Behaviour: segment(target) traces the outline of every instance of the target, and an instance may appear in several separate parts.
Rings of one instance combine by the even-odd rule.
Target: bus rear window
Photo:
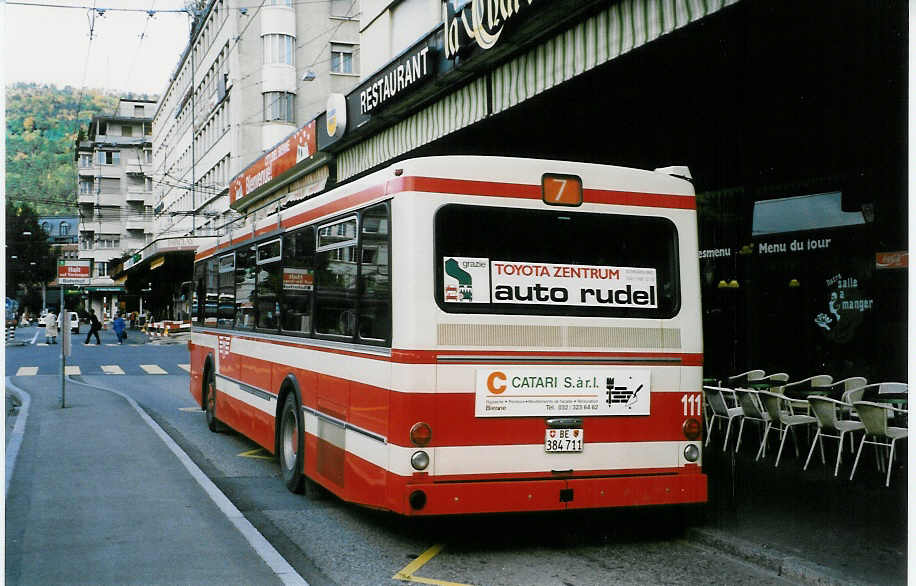
[[[450,204],[440,209],[435,216],[436,276],[436,301],[444,311],[462,313],[528,314],[666,318],[676,315],[680,304],[678,273],[678,244],[676,228],[670,220],[660,217],[572,212],[564,210],[531,210]]]

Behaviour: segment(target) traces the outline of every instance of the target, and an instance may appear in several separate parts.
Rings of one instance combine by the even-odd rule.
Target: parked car
[[[78,314],[73,311],[69,312],[69,316],[71,327],[71,333],[79,334],[79,321]]]

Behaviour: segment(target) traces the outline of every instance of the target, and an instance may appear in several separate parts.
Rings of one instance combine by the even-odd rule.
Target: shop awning
[[[476,67],[488,72],[397,123],[338,153],[338,180],[344,180],[479,121],[504,111],[560,84],[739,1],[735,0],[622,0],[614,2],[571,27],[523,51],[489,71],[478,62]],[[491,91],[491,106],[488,112],[488,81]]]

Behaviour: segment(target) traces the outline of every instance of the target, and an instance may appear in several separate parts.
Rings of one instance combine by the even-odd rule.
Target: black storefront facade
[[[907,363],[907,183],[906,137],[907,3],[853,3],[746,0],[628,0],[608,2],[475,2],[449,3],[447,21],[382,68],[317,118],[319,154],[330,159],[328,185],[356,177],[399,159],[437,154],[486,154],[574,160],[648,168],[686,164],[693,174],[699,215],[706,375],[721,376],[752,368],[788,372],[793,380],[821,373],[842,377],[862,374],[872,380],[905,380]],[[480,22],[486,34],[469,39],[464,22]]]

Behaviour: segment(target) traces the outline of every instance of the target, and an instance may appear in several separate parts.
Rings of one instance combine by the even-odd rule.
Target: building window
[[[103,277],[108,275],[108,262],[96,262],[97,272],[97,277]]]
[[[143,127],[144,135],[148,136],[152,135],[152,123],[150,122],[144,122]]]
[[[93,182],[91,179],[87,180],[82,180],[82,178],[79,182],[79,194],[89,194],[93,193]]]
[[[133,129],[132,126],[127,125],[123,125],[121,128],[121,135],[125,137],[132,137],[132,133]]]
[[[281,121],[295,123],[295,94],[284,92],[268,92],[263,94],[264,110],[264,121]]]
[[[270,34],[262,36],[263,48],[263,64],[282,64],[295,65],[295,40],[293,36],[278,34]]]
[[[268,0],[264,3],[267,5],[288,6],[292,6],[292,0]]]
[[[50,224],[46,221],[41,223],[41,227],[44,232],[48,234],[50,234]]]
[[[100,164],[115,165],[120,165],[120,151],[98,151],[98,161]]]
[[[331,44],[331,71],[337,73],[353,73],[353,45]]]
[[[65,222],[62,222],[59,226],[59,232],[60,236],[65,236],[69,234],[70,225]]]
[[[91,167],[92,163],[92,158],[90,154],[80,154],[80,167]]]
[[[142,105],[134,105],[134,117],[143,117],[144,115],[144,106]]]
[[[107,133],[107,123],[103,121],[99,121],[98,123],[97,132],[98,135],[106,135]]]

